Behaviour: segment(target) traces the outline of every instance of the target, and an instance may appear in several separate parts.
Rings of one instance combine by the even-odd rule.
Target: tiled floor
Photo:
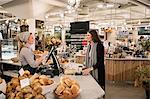
[[[139,88],[135,87],[131,84],[123,83],[113,83],[107,82],[106,85],[106,90],[105,99],[146,99],[145,96],[145,92],[143,88]]]

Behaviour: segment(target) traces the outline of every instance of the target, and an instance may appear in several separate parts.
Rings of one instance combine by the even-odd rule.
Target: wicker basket
[[[56,88],[53,93],[54,93],[55,97],[58,99],[76,99],[80,93],[80,91],[76,94],[67,96],[63,95],[57,95],[55,92]]]

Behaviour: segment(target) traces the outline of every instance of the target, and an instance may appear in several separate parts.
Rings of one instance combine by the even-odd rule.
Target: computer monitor
[[[61,70],[59,62],[56,56],[55,51],[56,50],[55,46],[52,46],[51,50],[49,52],[48,56],[46,60],[46,64],[51,57],[52,57],[53,63],[54,67],[53,65],[53,69],[56,69]]]

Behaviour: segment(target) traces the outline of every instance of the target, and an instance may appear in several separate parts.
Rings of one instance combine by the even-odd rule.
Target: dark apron
[[[21,67],[25,70],[28,70],[32,75],[36,73],[37,68],[34,68],[29,65],[29,64],[26,65]]]

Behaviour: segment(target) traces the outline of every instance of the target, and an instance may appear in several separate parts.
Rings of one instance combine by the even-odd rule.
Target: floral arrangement
[[[150,49],[150,40],[149,39],[145,39],[141,41],[140,44],[141,45],[143,50],[145,51],[149,51]]]
[[[135,86],[142,86],[143,84],[143,82],[149,82],[150,85],[150,70],[149,66],[140,66],[136,68],[135,73],[135,78],[136,76],[135,82]]]
[[[57,46],[61,44],[61,40],[54,37],[49,38],[51,37],[47,38],[46,37],[45,44],[46,42],[45,46],[46,44],[46,48],[51,49],[52,46]]]

